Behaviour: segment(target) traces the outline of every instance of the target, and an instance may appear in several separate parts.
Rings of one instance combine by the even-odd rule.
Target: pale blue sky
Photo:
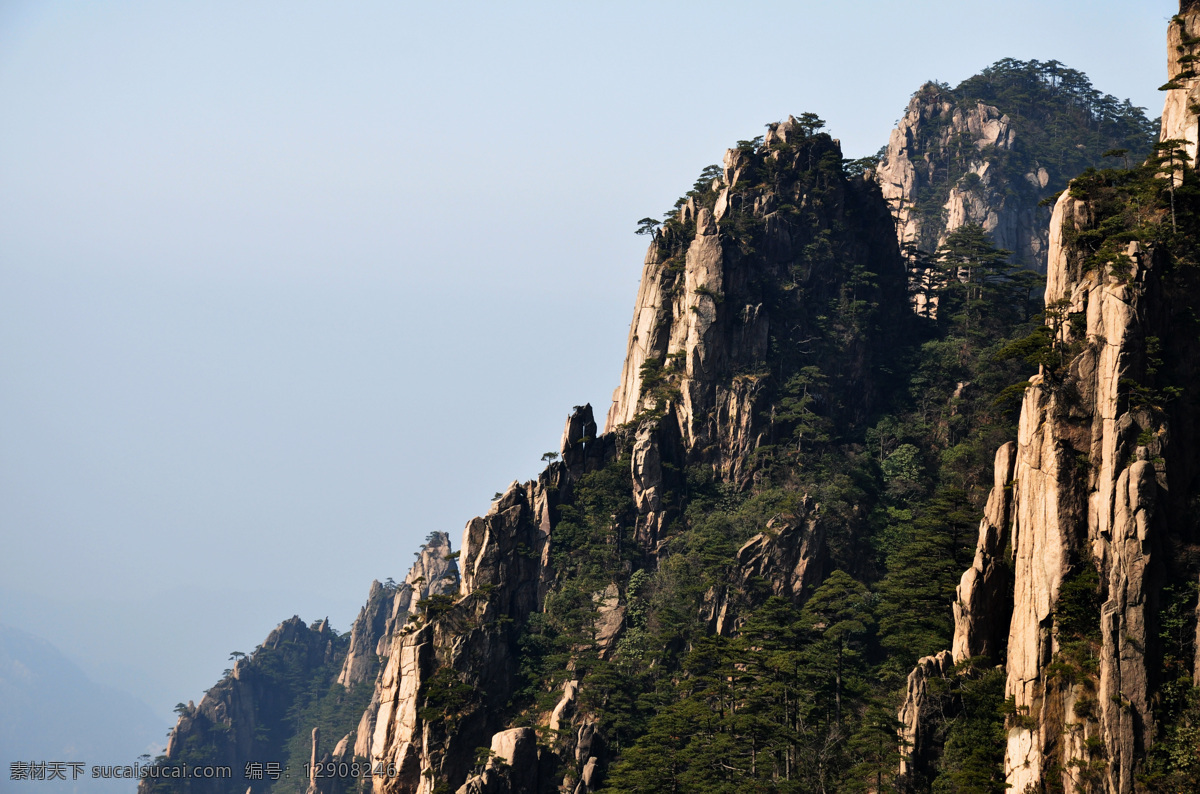
[[[1098,88],[1160,113],[1169,0],[1079,3],[845,2],[599,3],[7,2],[0,7],[0,620],[41,635],[70,654],[97,679],[132,691],[163,714],[216,681],[231,649],[249,650],[283,617],[329,617],[345,631],[375,578],[402,577],[427,532],[446,529],[453,538],[511,479],[533,477],[572,405],[590,401],[602,415],[616,383],[646,241],[632,234],[638,218],[662,213],[724,149],[790,113],[818,112],[850,156],[868,155],[883,145],[912,92],[929,78],[955,83],[1001,57],[1056,59],[1087,73]]]

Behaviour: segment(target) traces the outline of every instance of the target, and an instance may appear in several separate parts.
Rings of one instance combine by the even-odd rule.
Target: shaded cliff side
[[[330,687],[344,658],[347,638],[337,636],[322,619],[309,626],[296,616],[280,624],[250,655],[234,654],[234,667],[196,703],[180,704],[178,721],[172,732],[164,755],[157,761],[156,777],[143,779],[138,790],[144,793],[177,791],[208,792],[246,791],[248,764],[255,763],[281,770],[290,764],[293,778],[299,776],[303,749],[297,747],[297,720],[304,712],[305,735],[311,730],[312,709]],[[370,690],[361,687],[357,693],[342,693],[343,717],[362,711]],[[185,770],[206,767],[229,767],[233,778],[175,778]],[[297,790],[295,786],[280,785],[279,790]]]

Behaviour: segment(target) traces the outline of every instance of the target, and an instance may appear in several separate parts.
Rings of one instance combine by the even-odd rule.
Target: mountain
[[[30,782],[42,791],[69,792],[88,790],[130,791],[135,787],[131,780],[92,780],[91,766],[134,764],[142,754],[153,754],[161,750],[167,726],[146,705],[131,696],[90,681],[82,671],[48,643],[28,633],[0,625],[0,746],[4,751],[4,764],[43,762],[83,762],[82,776],[76,781],[71,767],[64,770],[66,780]]]
[[[919,91],[881,162],[849,162],[812,113],[786,119],[706,168],[664,221],[642,220],[649,242],[620,380],[602,430],[589,404],[571,411],[558,453],[535,482],[514,483],[465,528],[458,552],[442,532],[430,536],[403,584],[375,583],[349,635],[290,619],[181,717],[144,791],[458,792],[867,791],[1195,791],[1200,787],[1197,613],[1200,608],[1197,308],[1200,304],[1200,182],[1197,177],[1200,7],[1188,1],[1171,24],[1162,142],[1152,143],[1143,114],[1095,92],[1083,76],[1051,62],[1002,62],[953,90],[933,84]],[[231,779],[199,781],[169,774],[202,763],[230,766]],[[913,269],[932,271],[926,303],[911,310]],[[1037,203],[1060,190],[1043,234]]]

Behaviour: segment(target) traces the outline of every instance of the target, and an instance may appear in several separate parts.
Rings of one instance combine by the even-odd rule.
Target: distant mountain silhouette
[[[68,792],[134,792],[136,780],[99,780],[90,778],[92,765],[134,764],[142,753],[160,753],[168,726],[147,705],[128,694],[93,682],[50,643],[25,632],[0,624],[0,760],[5,788],[27,785],[41,794]],[[20,782],[11,780],[11,762],[83,761],[85,773],[72,783],[69,767],[66,782]]]

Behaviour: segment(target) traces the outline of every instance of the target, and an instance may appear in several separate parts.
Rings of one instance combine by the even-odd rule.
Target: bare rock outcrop
[[[891,134],[885,155],[874,175],[892,209],[899,243],[933,252],[951,231],[966,224],[982,225],[1000,248],[1013,251],[1018,264],[1045,273],[1047,251],[1046,212],[1036,206],[1050,183],[1050,173],[1037,164],[1015,184],[998,163],[998,155],[1012,150],[1019,134],[1009,117],[993,106],[978,102],[963,104],[945,88],[929,82],[911,99],[905,114]],[[942,199],[936,214],[921,204],[923,195],[935,193]]]
[[[366,602],[352,626],[349,650],[338,679],[338,683],[348,688],[359,683],[373,682],[378,670],[376,647],[385,633],[391,612],[395,593],[376,580],[372,582]]]
[[[496,733],[491,740],[488,759],[481,773],[472,776],[457,790],[457,794],[535,794],[538,790],[538,755],[537,738],[534,729],[526,727],[506,730]]]
[[[742,615],[772,595],[784,597],[800,605],[823,579],[827,553],[818,507],[806,498],[796,515],[779,515],[769,520],[765,531],[752,537],[738,550],[733,582],[726,586],[716,586],[706,594],[702,607],[702,616],[714,632],[726,636],[732,635],[741,624]]]
[[[820,333],[795,317],[786,326],[782,316],[787,294],[803,295],[814,304],[834,297],[840,275],[837,264],[810,254],[815,235],[845,253],[846,259],[870,263],[883,306],[893,306],[891,297],[905,294],[903,269],[895,240],[890,236],[886,204],[874,182],[858,177],[810,180],[815,163],[841,157],[839,142],[789,119],[771,126],[761,145],[727,150],[721,176],[690,194],[652,242],[645,258],[620,381],[606,418],[605,433],[628,426],[635,437],[632,466],[639,514],[638,539],[645,548],[654,550],[670,520],[670,506],[662,496],[673,488],[663,469],[707,464],[721,480],[745,486],[753,470],[751,455],[781,432],[767,406],[781,385],[771,378],[772,336],[777,344],[808,344]],[[851,418],[866,411],[874,398],[869,350],[854,351],[838,375],[856,401],[844,407]],[[783,294],[765,287],[769,284],[784,284]],[[820,201],[813,196],[816,183],[822,184]]]
[[[606,753],[606,746],[604,735],[594,721],[584,721],[576,733],[574,755],[578,777],[573,787],[567,785],[565,780],[561,790],[570,791],[574,794],[587,794],[596,790],[601,783],[602,769],[602,759]]]
[[[422,546],[403,583],[380,585],[377,581],[372,583],[367,602],[352,627],[350,645],[337,682],[348,688],[359,682],[375,682],[382,671],[381,660],[388,658],[392,641],[403,630],[410,620],[419,616],[421,604],[432,596],[447,596],[457,592],[460,582],[457,563],[453,555],[448,533],[432,532]],[[354,751],[356,756],[369,758],[380,701],[380,687],[375,686],[371,701],[361,717],[355,733]]]
[[[351,774],[348,766],[353,760],[351,744],[352,734],[346,734],[337,742],[332,751],[321,752],[320,729],[314,726],[311,733],[311,744],[309,766],[309,782],[306,794],[340,794],[357,782],[358,776]]]
[[[1194,6],[1186,9],[1181,7],[1181,13],[1172,19],[1168,27],[1167,53],[1168,57],[1168,85],[1161,122],[1160,141],[1174,140],[1183,141],[1192,168],[1200,164],[1198,145],[1200,130],[1193,107],[1200,103],[1200,77],[1191,58],[1197,54],[1196,40],[1200,38],[1200,16],[1195,13]]]
[[[900,773],[902,779],[906,779],[914,768],[919,768],[924,760],[923,755],[929,750],[928,733],[933,699],[929,690],[929,680],[936,678],[946,678],[955,666],[949,651],[942,651],[937,654],[921,658],[907,680],[906,696],[898,716],[901,752]]]
[[[1013,482],[1017,445],[1011,441],[1001,446],[995,455],[993,484],[979,529],[976,551],[972,566],[963,575],[957,589],[953,610],[955,625],[952,651],[953,661],[959,663],[974,657],[986,657],[995,662],[1003,662],[1011,617],[1012,579],[1005,553],[1010,540],[1014,487]]]
[[[606,589],[593,595],[593,601],[596,606],[595,633],[595,641],[600,653],[601,658],[609,658],[624,627],[626,607],[622,601],[617,583],[611,583]]]
[[[561,443],[560,457],[572,478],[576,479],[585,474],[601,468],[616,455],[615,437],[610,434],[599,436],[591,404],[575,406],[565,425]]]
[[[758,393],[757,378],[722,378],[737,361],[752,362],[766,358],[768,321],[759,301],[742,305],[732,317],[726,304],[740,296],[725,294],[736,275],[725,272],[729,266],[719,232],[719,225],[710,209],[685,205],[681,213],[692,218],[696,231],[681,264],[653,243],[646,259],[622,377],[607,417],[606,433],[657,409],[660,397],[643,388],[645,365],[668,369],[666,377],[677,382],[677,394],[670,399],[675,428],[686,450],[716,444],[720,449],[720,466],[733,472],[761,440],[762,431],[753,419]]]
[[[558,732],[568,725],[574,711],[578,694],[578,681],[569,681],[564,684],[562,697],[553,710],[548,725],[549,729],[553,732]]]
[[[551,580],[550,551],[559,505],[572,494],[571,467],[566,460],[552,463],[535,482],[513,483],[483,517],[472,519],[465,527],[460,557],[461,583],[454,596],[428,602],[393,638],[377,688],[379,704],[369,753],[373,763],[393,766],[397,776],[374,778],[376,794],[429,794],[436,785],[446,784],[471,791],[530,791],[529,774],[536,780],[537,756],[531,729],[504,730],[503,717],[516,680],[516,632],[531,613],[541,608],[547,584]],[[563,450],[598,442],[585,436],[588,416],[579,409],[569,421]],[[496,763],[474,775],[476,749],[491,741],[497,757],[518,759],[502,771]],[[425,709],[430,697],[447,688],[466,693],[452,712]],[[598,450],[613,450],[611,439],[599,442]],[[588,451],[582,448],[580,461],[588,461]]]

